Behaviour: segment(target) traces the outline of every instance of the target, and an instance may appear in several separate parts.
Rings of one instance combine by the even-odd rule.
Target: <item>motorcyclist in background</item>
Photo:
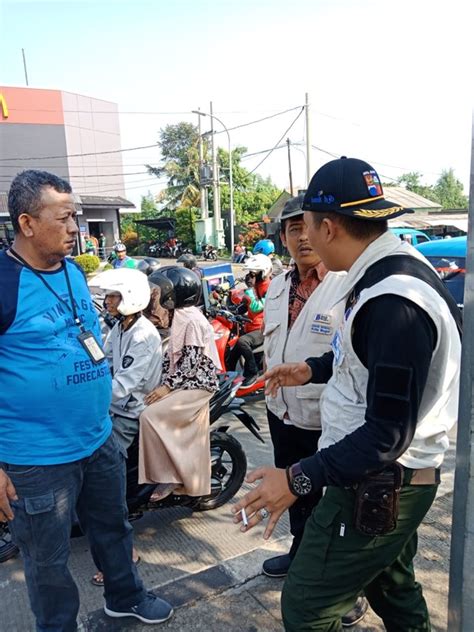
[[[200,279],[203,277],[203,273],[202,269],[198,267],[196,257],[192,254],[186,253],[177,258],[177,263],[181,263],[184,267],[191,270],[197,274]]]
[[[267,238],[259,240],[255,245],[253,249],[253,254],[263,254],[267,256],[271,259],[272,265],[272,277],[277,276],[283,272],[283,266],[282,262],[275,252],[275,246],[272,240]]]
[[[263,254],[251,255],[242,268],[246,272],[245,281],[247,288],[242,295],[242,303],[247,305],[247,317],[251,320],[244,326],[245,334],[241,336],[229,355],[228,370],[234,371],[238,361],[242,356],[245,362],[243,374],[244,379],[240,388],[251,387],[257,380],[258,370],[253,351],[257,347],[263,344],[263,313],[265,298],[270,282],[272,274],[272,262],[269,257]]]
[[[135,263],[133,259],[127,255],[127,250],[126,245],[120,242],[114,246],[115,259],[114,259],[112,264],[114,269],[121,268],[135,268]]]

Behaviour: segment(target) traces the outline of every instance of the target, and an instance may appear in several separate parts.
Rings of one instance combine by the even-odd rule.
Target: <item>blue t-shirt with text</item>
[[[92,331],[100,344],[101,338],[98,320],[82,270],[72,260],[64,260],[63,266],[56,271],[40,273],[52,289],[65,301],[66,305],[49,290],[35,273],[2,251],[0,259],[0,461],[20,465],[46,465],[72,462],[91,455],[108,437],[111,431],[111,421],[108,413],[111,400],[111,376],[106,359],[97,365],[92,362],[78,339],[81,330],[74,322],[72,311],[67,306],[70,302],[64,266],[66,265],[78,316],[86,330]]]

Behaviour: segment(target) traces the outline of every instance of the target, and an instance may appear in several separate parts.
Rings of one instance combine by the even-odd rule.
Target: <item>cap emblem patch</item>
[[[375,170],[369,170],[371,171],[366,171],[362,174],[366,183],[369,195],[373,197],[383,195],[382,187],[378,175]]]

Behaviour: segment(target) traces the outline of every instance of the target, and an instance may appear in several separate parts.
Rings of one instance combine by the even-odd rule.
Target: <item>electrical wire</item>
[[[257,165],[255,168],[250,171],[250,174],[254,173],[263,163],[276,149],[280,144],[283,139],[288,133],[297,121],[302,114],[306,106],[301,106],[300,111],[287,129],[279,139],[275,145],[267,154]]]
[[[64,158],[77,157],[99,155],[114,154],[143,149],[158,148],[157,142],[152,145],[141,146],[122,149],[97,152],[93,152],[72,154],[49,156],[34,157],[16,158],[8,157],[10,158],[0,158],[0,162],[11,161],[19,161],[42,160],[57,159]]]

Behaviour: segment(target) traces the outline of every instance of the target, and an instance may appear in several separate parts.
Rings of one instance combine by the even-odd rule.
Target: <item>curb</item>
[[[171,603],[175,609],[194,604],[199,601],[214,597],[232,588],[237,588],[250,581],[261,574],[263,561],[269,557],[287,552],[291,546],[292,536],[286,536],[271,543],[192,574],[186,575],[170,582],[152,587],[151,591],[158,593],[160,597]],[[79,632],[118,632],[136,623],[136,619],[121,619],[113,619],[106,616],[101,608],[82,616],[80,621]]]

